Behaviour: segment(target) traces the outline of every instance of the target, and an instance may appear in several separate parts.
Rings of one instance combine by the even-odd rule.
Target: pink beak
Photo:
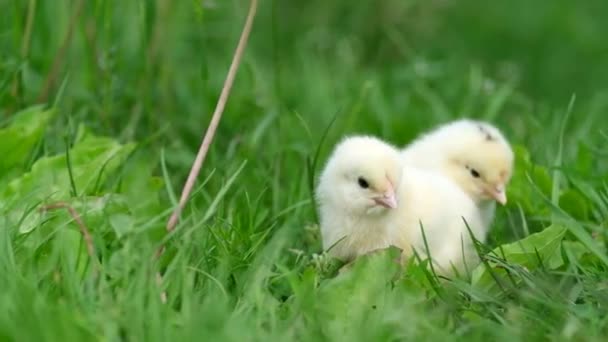
[[[506,190],[502,187],[498,187],[490,191],[490,196],[502,205],[506,205],[507,201]]]
[[[393,189],[391,188],[382,195],[384,196],[374,198],[374,200],[377,204],[386,208],[393,209],[397,208],[397,200]]]

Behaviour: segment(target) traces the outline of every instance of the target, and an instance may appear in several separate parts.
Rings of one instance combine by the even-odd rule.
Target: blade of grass
[[[245,160],[228,180],[227,182],[219,191],[205,213],[202,220],[204,222],[208,220],[212,216],[220,202],[224,197],[227,192],[230,188],[238,176],[247,164],[247,160]]]
[[[562,174],[558,169],[562,167],[563,161],[563,156],[564,140],[567,124],[571,115],[576,97],[575,95],[572,95],[565,114],[562,121],[561,125],[559,138],[558,143],[558,150],[554,164],[555,169],[553,173],[553,177],[552,194],[551,200],[554,205],[558,205],[559,201],[561,182],[561,178]]]

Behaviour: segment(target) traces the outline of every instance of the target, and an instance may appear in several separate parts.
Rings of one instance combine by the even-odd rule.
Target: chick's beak
[[[382,206],[386,208],[393,209],[397,208],[397,201],[394,190],[392,188],[388,190],[381,196],[375,197],[374,200],[377,204]]]
[[[506,205],[507,201],[506,191],[505,191],[504,187],[500,186],[495,188],[491,190],[489,195],[499,203],[502,205]]]

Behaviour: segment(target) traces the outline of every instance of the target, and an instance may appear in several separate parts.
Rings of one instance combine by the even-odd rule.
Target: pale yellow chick
[[[440,126],[434,130],[421,136],[403,149],[402,153],[403,159],[406,164],[428,170],[435,170],[445,175],[452,180],[476,202],[483,217],[485,225],[489,228],[494,216],[496,202],[503,205],[507,203],[506,189],[511,178],[513,170],[514,157],[513,152],[507,140],[499,129],[487,122],[468,119],[461,119]]]
[[[336,146],[321,174],[316,191],[316,196],[320,218],[320,226],[324,251],[329,249],[329,254],[345,261],[350,261],[359,256],[375,250],[389,247],[391,242],[397,239],[397,232],[391,230],[390,222],[393,212],[398,207],[398,200],[395,193],[396,189],[401,180],[402,163],[398,149],[376,138],[367,136],[347,137]]]

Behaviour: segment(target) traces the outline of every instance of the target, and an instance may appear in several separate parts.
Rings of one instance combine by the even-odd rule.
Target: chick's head
[[[398,150],[394,147],[376,138],[367,136],[356,136],[344,139],[335,149],[321,175],[316,197],[321,205],[329,206],[334,210],[340,210],[353,216],[374,215],[380,214],[397,207],[398,201],[396,190],[401,178],[401,162]]]
[[[493,200],[503,205],[507,203],[506,189],[511,178],[514,165],[514,154],[508,142],[499,130],[493,126],[484,122],[468,120],[461,120],[454,126],[459,129],[454,129],[451,133],[453,139],[450,138],[448,165],[449,172],[459,184],[476,202],[489,201]]]

